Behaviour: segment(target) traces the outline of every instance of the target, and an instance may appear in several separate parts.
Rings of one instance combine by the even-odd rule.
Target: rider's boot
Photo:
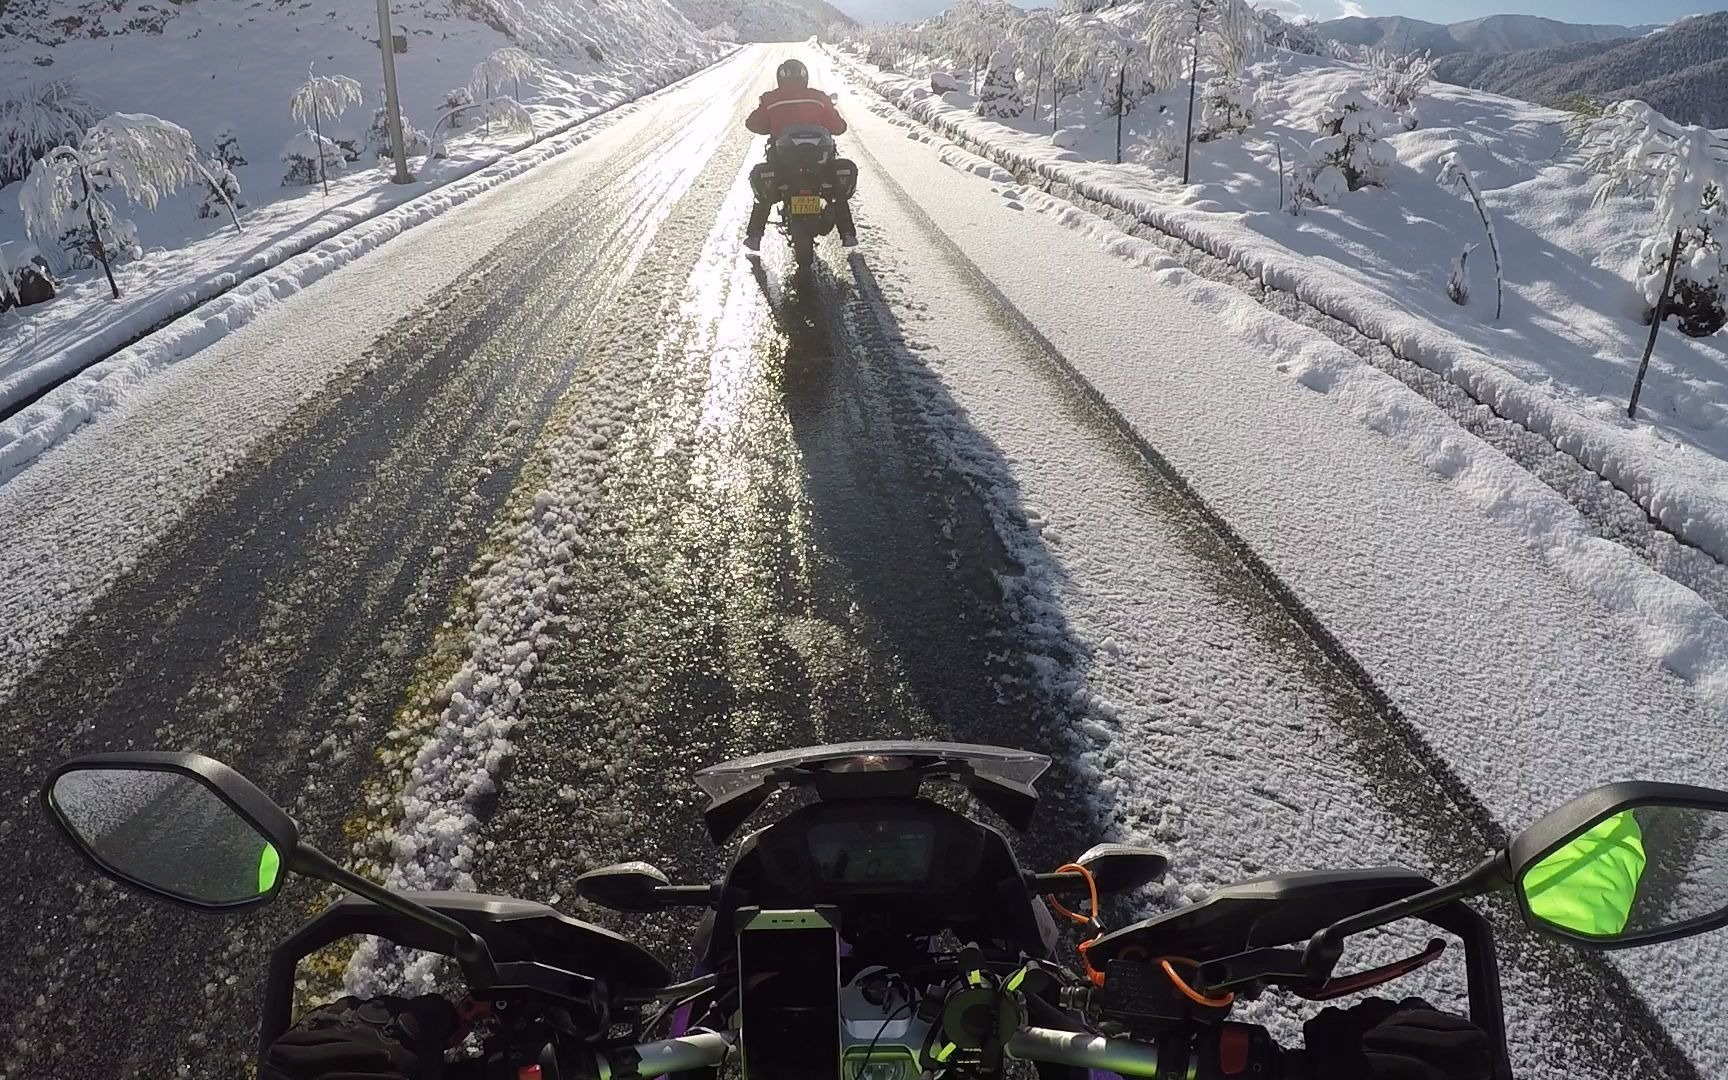
[[[858,240],[855,223],[853,219],[848,200],[841,199],[832,201],[836,230],[843,246],[848,248],[857,246]]]
[[[758,200],[753,205],[749,218],[743,243],[745,248],[753,252],[759,251],[771,208],[768,203]]]

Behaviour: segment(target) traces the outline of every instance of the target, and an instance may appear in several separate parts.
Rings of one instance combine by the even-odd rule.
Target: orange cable
[[[1160,967],[1178,990],[1191,1001],[1202,1006],[1216,1008],[1227,1007],[1233,1003],[1234,994],[1229,992],[1218,998],[1207,997],[1194,989],[1179,976],[1172,964],[1172,960],[1199,968],[1198,962],[1186,957],[1172,956],[1159,959]]]

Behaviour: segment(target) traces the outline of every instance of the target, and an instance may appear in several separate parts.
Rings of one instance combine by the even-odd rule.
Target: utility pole
[[[394,59],[394,41],[388,0],[378,0],[380,43],[385,85],[386,106],[394,163],[394,182],[400,184],[413,182],[407,167],[405,142]]]

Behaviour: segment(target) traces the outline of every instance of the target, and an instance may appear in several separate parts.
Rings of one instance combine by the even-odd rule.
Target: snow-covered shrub
[[[1018,117],[1024,110],[1017,79],[1015,58],[1010,49],[1005,46],[998,49],[992,60],[979,94],[975,110],[979,116],[997,119]]]
[[[1445,293],[1452,302],[1460,306],[1467,306],[1470,298],[1467,264],[1468,256],[1475,250],[1477,245],[1467,244],[1453,262],[1445,287]]]
[[[1333,170],[1344,181],[1346,191],[1355,191],[1365,186],[1383,184],[1396,159],[1395,149],[1381,138],[1385,117],[1359,90],[1343,90],[1330,95],[1322,107],[1316,122],[1325,136],[1311,144],[1310,150],[1316,164],[1315,189],[1323,201],[1330,202],[1338,196],[1337,183],[1326,171]]]
[[[1289,168],[1290,186],[1288,198],[1284,205],[1286,212],[1293,216],[1301,216],[1309,206],[1321,201],[1314,184],[1315,176],[1312,164],[1300,161],[1292,161]]]
[[[374,111],[367,133],[367,143],[372,149],[377,160],[381,162],[393,159],[393,150],[387,106],[378,106]],[[431,149],[431,140],[427,133],[415,127],[405,116],[402,121],[405,153],[409,157],[427,155]]]
[[[729,23],[722,23],[707,30],[705,36],[710,40],[729,43],[737,43],[739,39],[738,31]],[[836,41],[840,39],[824,36],[825,41]],[[835,24],[830,26],[828,33],[833,33]]]
[[[1073,149],[1079,145],[1086,135],[1086,129],[1082,127],[1061,128],[1051,134],[1051,141],[1054,146],[1063,149]]]
[[[32,306],[54,298],[58,288],[48,264],[34,245],[24,243],[16,253],[9,250],[10,245],[0,244],[0,313],[14,307]]]
[[[1314,202],[1324,205],[1332,205],[1338,202],[1353,189],[1344,171],[1335,164],[1323,160],[1316,163],[1311,169],[1307,183],[1308,193]]]
[[[1663,316],[1677,318],[1680,331],[1692,337],[1710,336],[1728,324],[1728,253],[1723,244],[1728,235],[1728,210],[1723,189],[1712,184],[1705,189],[1699,212],[1677,231],[1680,238],[1677,252],[1671,235],[1651,235],[1641,243],[1637,284],[1652,313],[1660,301],[1664,282],[1669,280],[1668,267],[1672,256],[1675,267]]]
[[[440,121],[449,125],[452,130],[459,130],[466,121],[465,111],[476,103],[473,92],[466,86],[453,88],[445,93],[439,107]]]
[[[961,80],[946,72],[938,71],[931,73],[929,80],[932,93],[939,95],[959,91],[964,91],[965,85]]]
[[[1386,48],[1371,48],[1365,54],[1374,98],[1382,108],[1396,114],[1399,125],[1405,130],[1415,130],[1419,124],[1418,99],[1430,80],[1437,61],[1428,53],[1402,53]]]
[[[1237,75],[1220,75],[1208,81],[1202,94],[1201,131],[1195,135],[1196,141],[1207,142],[1224,136],[1242,134],[1253,124],[1253,98]]]
[[[196,214],[200,219],[218,218],[231,209],[236,210],[246,206],[238,180],[226,163],[218,158],[213,158],[205,165],[210,175],[203,180],[204,192],[196,208]]]
[[[15,87],[0,93],[0,187],[24,178],[35,161],[54,148],[64,145],[75,145],[84,131],[98,120],[100,114],[71,79],[58,79]]]
[[[119,215],[107,196],[108,191],[153,210],[161,200],[197,178],[212,179],[190,134],[180,126],[151,115],[116,113],[86,130],[77,148],[62,146],[52,149],[34,164],[19,196],[27,234],[36,242],[52,236],[72,245],[75,261],[81,251],[103,265],[114,297],[120,296],[110,268],[118,256],[142,256],[135,227]]]
[[[1680,320],[1681,331],[1698,337],[1715,332],[1724,325],[1728,291],[1728,253],[1723,252],[1728,232],[1728,149],[1707,129],[1678,125],[1642,101],[1622,101],[1608,107],[1584,134],[1585,166],[1606,176],[1606,182],[1596,197],[1601,201],[1620,191],[1655,200],[1657,231],[1642,244],[1637,286],[1653,312],[1657,306]],[[1666,306],[1662,304],[1662,292],[1671,260],[1675,266]]]
[[[279,156],[286,169],[282,181],[283,187],[315,185],[330,174],[342,172],[346,165],[346,158],[341,148],[334,141],[308,130],[303,130],[290,137],[285,144]]]
[[[1130,154],[1131,160],[1156,169],[1163,169],[1181,158],[1183,153],[1180,135],[1161,129],[1136,141]]]
[[[1472,201],[1485,230],[1494,261],[1496,280],[1496,305],[1495,318],[1500,319],[1503,310],[1504,282],[1503,264],[1500,247],[1492,219],[1475,179],[1455,152],[1448,152],[1440,158],[1441,169],[1437,180],[1441,186],[1461,189]]]
[[[214,141],[214,156],[230,169],[246,166],[248,162],[240,150],[238,136],[231,125],[225,125],[217,131]]]

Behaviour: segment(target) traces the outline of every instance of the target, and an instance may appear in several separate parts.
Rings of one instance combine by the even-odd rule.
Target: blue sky
[[[1516,0],[1293,0],[1271,5],[1280,8],[1297,7],[1319,18],[1332,18],[1347,14],[1402,15],[1439,23],[1450,23],[1499,13],[1519,13],[1543,16],[1566,22],[1624,24],[1668,22],[1686,15],[1715,10],[1728,10],[1728,2],[1705,0],[1606,0],[1530,0],[1521,3]]]
[[[1257,4],[1290,13],[1304,13],[1324,20],[1350,14],[1377,15],[1402,15],[1439,23],[1450,23],[1498,13],[1534,14],[1569,22],[1620,24],[1664,23],[1689,14],[1728,9],[1728,0],[1529,0],[1333,0],[1253,0]],[[949,6],[950,0],[833,0],[841,9],[866,21],[888,21],[926,17]],[[1022,6],[1037,6],[1052,0],[1014,0]]]

